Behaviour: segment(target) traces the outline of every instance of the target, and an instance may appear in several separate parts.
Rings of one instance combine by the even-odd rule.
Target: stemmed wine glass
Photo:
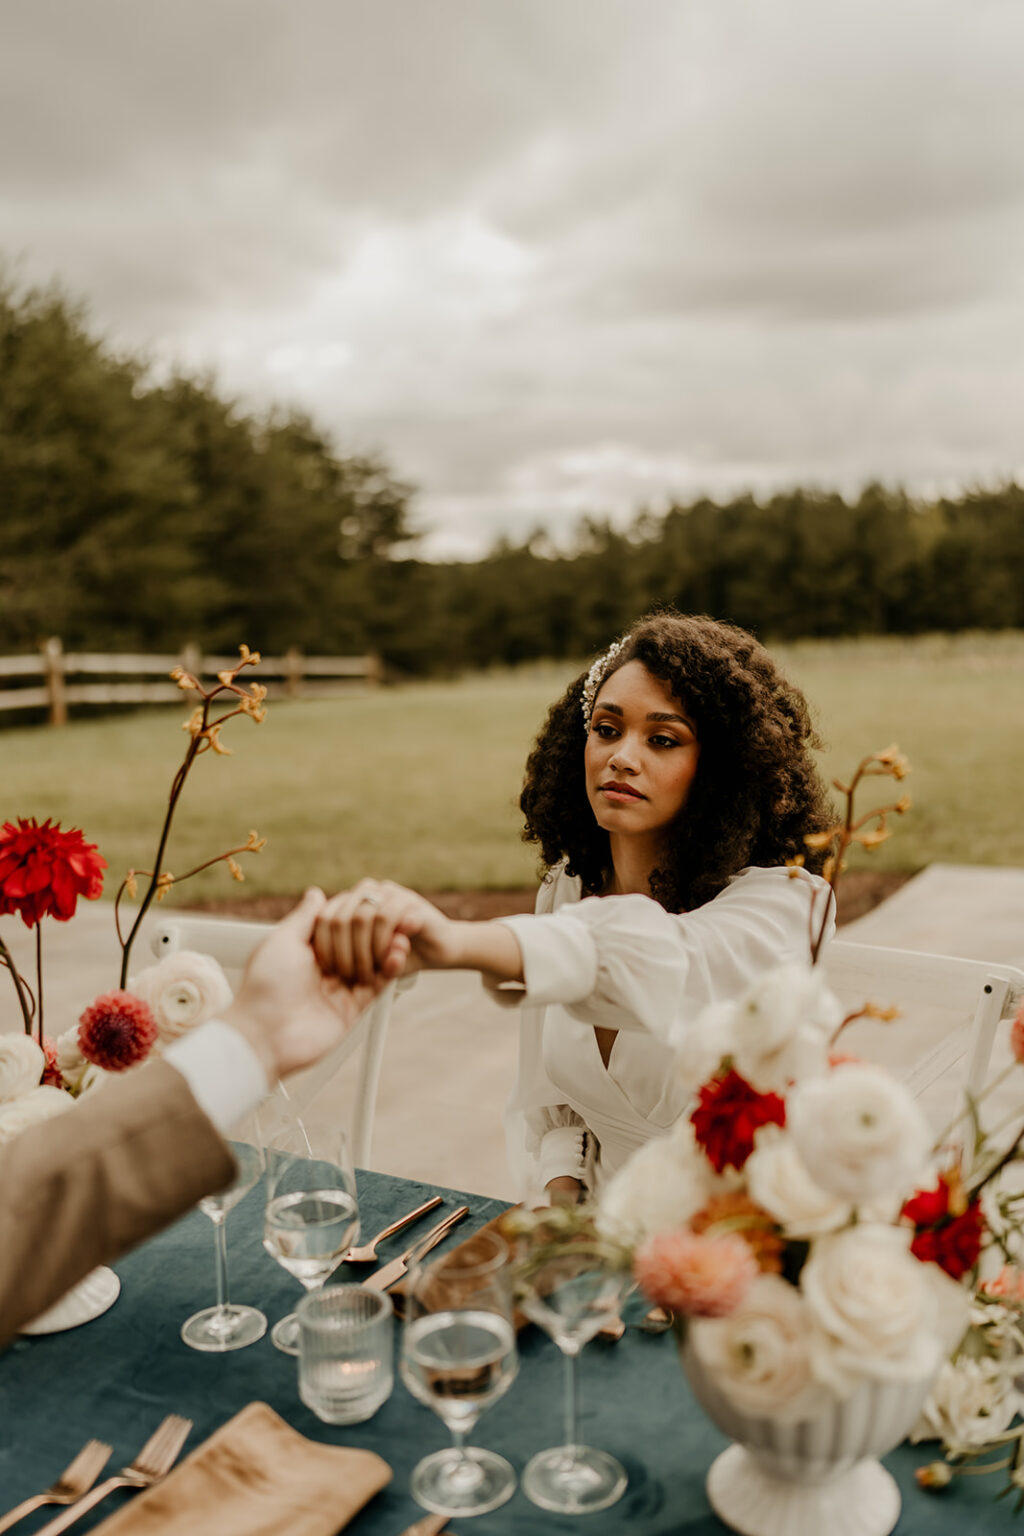
[[[517,1300],[524,1313],[547,1332],[566,1358],[565,1403],[566,1443],[536,1454],[526,1465],[522,1478],[523,1492],[537,1505],[557,1513],[578,1514],[607,1508],[622,1496],[628,1482],[624,1468],[613,1456],[579,1442],[578,1421],[577,1358],[584,1344],[618,1315],[619,1309],[634,1282],[622,1262],[621,1251],[589,1235],[534,1260],[526,1259],[517,1269]]]
[[[267,1169],[263,1245],[267,1252],[310,1292],[322,1287],[360,1232],[355,1176],[346,1134],[337,1128],[310,1128],[299,1119],[278,1132],[267,1142]],[[293,1311],[275,1325],[270,1336],[275,1346],[287,1354],[298,1355],[300,1330],[297,1316]]]
[[[237,1171],[234,1180],[225,1188],[200,1200],[199,1207],[213,1222],[215,1228],[217,1304],[193,1314],[181,1327],[181,1337],[188,1346],[201,1351],[223,1352],[240,1348],[257,1341],[266,1332],[267,1320],[263,1312],[253,1306],[230,1303],[227,1298],[227,1262],[225,1225],[227,1214],[257,1183],[263,1171],[263,1158],[258,1123],[254,1116],[249,1116],[234,1128],[234,1134],[229,1143],[235,1160]]]
[[[465,1446],[465,1437],[474,1428],[481,1413],[507,1391],[519,1371],[508,1270],[509,1249],[496,1233],[482,1231],[469,1243],[437,1259],[413,1265],[407,1285],[400,1374],[411,1394],[438,1414],[452,1435],[452,1446],[423,1458],[413,1470],[410,1487],[413,1497],[428,1510],[451,1516],[470,1516],[493,1510],[511,1497],[516,1485],[515,1471],[506,1459],[489,1450]]]

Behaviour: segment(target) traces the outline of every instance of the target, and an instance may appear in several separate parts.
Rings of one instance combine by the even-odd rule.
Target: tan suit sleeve
[[[0,1151],[0,1344],[51,1304],[96,1265],[110,1261],[183,1214],[203,1196],[224,1186],[235,1173],[228,1146],[199,1108],[182,1074],[161,1060],[95,1091],[65,1112],[25,1130]]]

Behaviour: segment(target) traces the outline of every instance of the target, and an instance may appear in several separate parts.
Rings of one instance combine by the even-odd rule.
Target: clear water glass
[[[506,1244],[496,1234],[484,1231],[468,1243],[433,1261],[414,1265],[407,1285],[400,1374],[409,1392],[443,1420],[452,1438],[452,1446],[420,1460],[413,1472],[410,1488],[413,1496],[425,1509],[451,1516],[482,1514],[503,1504],[516,1489],[515,1471],[507,1460],[493,1452],[464,1443],[482,1413],[509,1389],[519,1370]]]
[[[577,1361],[584,1344],[616,1316],[632,1285],[632,1276],[622,1266],[621,1251],[590,1238],[559,1251],[548,1260],[520,1265],[516,1299],[524,1312],[548,1333],[565,1357],[565,1444],[535,1454],[523,1471],[522,1484],[524,1494],[539,1506],[557,1513],[580,1514],[603,1509],[618,1501],[628,1484],[623,1466],[608,1453],[579,1443]]]
[[[295,1120],[268,1139],[263,1246],[274,1259],[312,1293],[325,1284],[360,1232],[355,1175],[346,1134],[336,1128],[319,1129]],[[294,1311],[278,1322],[270,1334],[274,1345],[285,1353],[299,1354],[299,1322]]]
[[[256,1121],[249,1119],[234,1129],[246,1139],[233,1139],[229,1142],[238,1168],[234,1180],[222,1190],[201,1200],[198,1206],[214,1223],[217,1297],[216,1305],[202,1310],[191,1316],[181,1327],[181,1337],[189,1347],[206,1352],[225,1352],[243,1347],[258,1340],[266,1331],[267,1317],[256,1307],[228,1302],[227,1256],[225,1224],[228,1213],[257,1183],[263,1171],[264,1162]]]
[[[321,1289],[303,1298],[297,1308],[300,1336],[299,1361],[299,1397],[322,1421],[332,1424],[353,1424],[369,1419],[389,1397],[393,1388],[393,1306],[389,1296],[366,1285],[346,1284]]]

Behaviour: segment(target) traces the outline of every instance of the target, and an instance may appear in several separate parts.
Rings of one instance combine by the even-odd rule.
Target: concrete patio
[[[506,1167],[500,1114],[514,1072],[516,1049],[515,1014],[496,1007],[473,974],[424,975],[395,1005],[378,1100],[373,1166],[385,1171],[506,1198],[514,1195]],[[862,943],[948,954],[1024,967],[1024,870],[933,864],[866,916],[842,928],[842,936]],[[55,1035],[71,1025],[91,997],[116,985],[119,959],[109,904],[84,902],[70,924],[48,923],[45,931],[47,1032]],[[934,1041],[935,1020],[909,1016],[873,1035],[871,1056],[894,1065],[897,1057],[923,1053]],[[314,1101],[316,1116],[348,1117],[356,1071],[349,1061]],[[16,918],[4,921],[4,938],[30,976],[34,968],[32,936]],[[12,991],[0,994],[0,1028],[17,1028],[19,1021]],[[149,950],[144,934],[134,951],[135,970],[149,962]],[[992,1065],[1005,1058],[1005,1028]],[[1007,1087],[1017,1100],[1024,1098],[1015,1082]]]

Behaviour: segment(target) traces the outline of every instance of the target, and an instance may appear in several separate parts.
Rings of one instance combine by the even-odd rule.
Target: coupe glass
[[[411,1394],[438,1414],[452,1435],[452,1446],[426,1457],[414,1468],[409,1490],[424,1508],[447,1516],[471,1516],[493,1510],[512,1496],[517,1481],[511,1464],[498,1454],[463,1443],[483,1412],[507,1391],[519,1370],[506,1244],[494,1233],[482,1232],[467,1245],[432,1261],[413,1265],[407,1287],[400,1374]]]
[[[523,1470],[522,1487],[528,1498],[545,1509],[566,1514],[577,1514],[604,1509],[619,1499],[628,1484],[625,1470],[612,1455],[579,1443],[576,1360],[584,1344],[616,1316],[633,1283],[629,1272],[622,1267],[622,1252],[591,1237],[572,1244],[561,1244],[550,1257],[525,1262],[518,1267],[517,1301],[524,1312],[548,1333],[565,1357],[565,1407],[566,1443],[536,1454]]]
[[[267,1140],[267,1169],[263,1245],[267,1252],[303,1285],[308,1293],[324,1285],[360,1232],[355,1176],[347,1138],[338,1128],[318,1129],[297,1121]],[[299,1355],[300,1330],[297,1316],[293,1311],[277,1323],[270,1334],[274,1345],[287,1354]]]
[[[257,1341],[266,1332],[267,1318],[258,1308],[228,1302],[227,1259],[225,1226],[227,1214],[257,1183],[263,1171],[263,1153],[260,1145],[258,1124],[252,1116],[238,1125],[230,1142],[237,1168],[236,1177],[226,1188],[201,1200],[198,1207],[213,1221],[215,1232],[217,1304],[192,1315],[181,1327],[181,1337],[188,1346],[201,1351],[223,1352],[240,1348]]]

